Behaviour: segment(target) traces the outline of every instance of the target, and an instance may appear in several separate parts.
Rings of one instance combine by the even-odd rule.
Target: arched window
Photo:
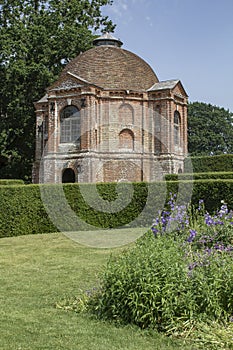
[[[133,107],[129,104],[122,104],[119,108],[119,123],[125,125],[132,125],[134,122],[134,111]]]
[[[132,131],[128,129],[125,129],[121,131],[119,135],[119,148],[122,149],[133,150],[134,148],[134,135]]]
[[[63,171],[62,176],[62,183],[74,183],[75,181],[75,175],[74,170],[70,168],[67,168]]]
[[[162,144],[160,138],[159,138],[155,136],[154,139],[154,153],[158,155],[159,154],[162,152]]]
[[[161,131],[162,117],[160,107],[160,105],[155,105],[154,108],[154,153],[158,155],[159,154],[162,152],[162,141],[161,137],[162,137]]]
[[[80,129],[81,125],[80,116],[80,112],[76,106],[70,105],[71,106],[67,106],[61,111],[60,118],[60,142],[63,143],[76,142],[80,143]]]
[[[49,127],[48,116],[45,116],[43,125],[43,129],[44,141],[47,141],[48,139],[48,129]]]
[[[180,143],[180,113],[177,111],[175,111],[174,114],[174,142],[175,146],[178,146]]]

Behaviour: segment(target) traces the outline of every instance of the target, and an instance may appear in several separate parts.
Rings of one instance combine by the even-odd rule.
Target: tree
[[[215,155],[225,153],[233,153],[233,114],[229,110],[208,104],[197,102],[188,104],[188,147],[190,155],[194,156],[203,155]]]
[[[30,179],[33,159],[34,158],[35,118],[33,103],[45,94],[45,90],[58,76],[65,64],[80,53],[91,47],[93,38],[93,31],[99,30],[112,32],[115,26],[107,16],[102,16],[101,7],[112,3],[113,0],[10,0],[5,0],[0,7],[0,45],[2,49],[0,55],[0,166],[0,177]]]

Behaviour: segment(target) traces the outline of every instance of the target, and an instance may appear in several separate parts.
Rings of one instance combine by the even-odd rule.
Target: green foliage
[[[230,213],[226,203],[222,203],[221,209],[211,217],[206,211],[201,200],[199,204],[199,208],[194,212],[192,206],[183,206],[175,205],[176,195],[170,197],[169,209],[160,213],[154,222],[152,229],[137,241],[134,247],[123,252],[119,257],[110,259],[102,276],[99,289],[86,296],[72,302],[69,308],[78,312],[89,311],[95,314],[101,319],[109,319],[125,324],[134,324],[142,328],[150,328],[165,332],[166,334],[183,333],[202,322],[223,322],[227,324],[232,321],[233,301],[233,230],[232,221],[233,211]]]
[[[17,179],[0,179],[0,186],[5,185],[20,185],[24,184],[23,180]]]
[[[211,213],[219,209],[219,204],[223,199],[227,203],[230,209],[233,209],[233,199],[232,195],[233,191],[233,180],[229,179],[230,180],[224,179],[208,179],[204,180],[195,180],[193,183],[192,197],[191,201],[193,205],[197,206],[199,199],[203,199],[205,204],[206,210]],[[188,188],[189,181],[178,181],[177,184],[182,186],[184,195],[185,193],[185,188]],[[178,191],[175,186],[171,186],[170,192],[177,193]],[[174,185],[176,182],[169,181],[168,184],[168,189],[170,183]],[[174,188],[177,191],[173,191]]]
[[[0,214],[0,237],[13,236],[51,232],[57,231],[57,228],[53,226],[48,217],[40,197],[39,187],[36,185],[18,185],[16,186],[0,186],[0,205],[1,209]]]
[[[133,189],[133,196],[131,201],[125,208],[124,204],[127,193],[127,189],[122,182],[116,193],[116,184],[112,183],[102,184],[64,185],[64,191],[69,202],[73,197],[71,207],[79,216],[82,219],[89,224],[96,226],[94,227],[109,228],[119,227],[129,223],[138,217],[142,211],[146,203],[148,191],[147,184],[145,183],[132,183]],[[117,205],[112,206],[112,212],[108,212],[103,206],[105,203],[99,201],[99,197],[95,195],[95,185],[101,198],[106,201],[109,200],[108,209],[111,209],[111,204],[118,198],[120,198]],[[145,218],[146,221],[141,220],[141,225],[146,224],[150,225],[150,223],[153,217],[153,213],[150,211],[149,218]],[[159,193],[155,194],[155,199],[159,200]],[[159,190],[159,185],[155,186]],[[86,193],[83,198],[82,193]]]
[[[190,160],[191,160],[194,174],[195,173],[204,172],[222,172],[224,168],[225,173],[226,172],[232,172],[233,170],[233,154],[221,154],[223,155],[209,156],[193,157],[185,159],[185,172],[187,167],[189,169]]]
[[[71,0],[60,1],[48,0],[12,1],[6,0],[0,6],[0,19],[1,23],[0,36],[1,53],[0,58],[0,79],[1,83],[0,90],[0,156],[0,178],[15,178],[16,174],[20,178],[29,181],[31,177],[32,163],[34,155],[35,135],[35,116],[33,103],[45,94],[45,90],[58,76],[65,64],[80,53],[91,47],[93,38],[92,30],[100,29],[113,31],[114,26],[110,20],[101,14],[101,6],[111,4],[111,0],[96,0],[92,1],[82,0]]]
[[[214,255],[208,258],[208,264],[201,265],[190,272],[188,267],[189,259],[185,254],[182,245],[182,240],[175,239],[171,236],[159,236],[155,239],[149,231],[143,238],[139,239],[134,248],[127,250],[117,258],[110,258],[101,280],[99,292],[94,292],[89,298],[85,297],[70,304],[70,308],[78,312],[85,310],[93,313],[102,319],[114,320],[124,324],[134,324],[142,328],[155,328],[160,331],[170,334],[187,330],[193,324],[205,321],[222,320],[228,321],[232,310],[233,282],[233,275],[232,256],[226,253],[219,255]]]
[[[171,324],[171,320],[184,316],[181,311],[189,301],[189,296],[185,289],[187,282],[187,269],[184,258],[177,243],[174,240],[161,238],[157,240],[148,232],[145,237],[138,242],[135,248],[126,252],[116,259],[110,259],[103,277],[101,287],[100,293],[95,295],[94,300],[90,305],[101,318],[112,319],[120,321],[124,323],[133,323],[143,328],[152,327],[161,330],[165,330],[167,326]]]
[[[198,345],[199,348],[204,350],[207,349],[220,350],[218,349],[227,350],[232,350],[233,348],[232,336],[233,332],[233,323],[227,324],[229,325],[218,323],[220,322],[213,321],[213,322],[204,323],[204,322],[200,323],[187,332],[182,335],[187,338],[190,334],[195,345],[195,350]]]
[[[193,180],[212,179],[233,179],[233,172],[203,172],[199,173],[189,173],[173,174],[169,174],[165,175],[165,180],[168,181],[188,180]]]
[[[113,324],[102,322],[84,313],[79,314],[58,309],[54,307],[57,300],[64,298],[70,299],[74,292],[79,295],[80,288],[86,290],[97,284],[97,275],[106,263],[111,252],[106,249],[95,249],[82,246],[58,233],[47,235],[33,235],[0,239],[0,265],[1,269],[0,280],[0,311],[1,335],[0,346],[1,350],[62,350],[118,350],[194,350],[192,344],[185,345],[182,340],[172,339],[156,332],[151,333],[141,331],[136,327],[117,327]],[[110,251],[115,255],[120,253],[121,249],[114,249]]]
[[[225,153],[233,153],[233,113],[229,112],[229,110],[208,104],[197,102],[189,103],[188,108],[188,147],[190,154],[194,156],[199,155],[215,155]]]
[[[46,203],[48,208],[59,200],[60,187],[56,185],[29,185],[25,186],[4,186],[0,187],[0,206],[5,209],[0,211],[0,237],[38,233],[55,232],[57,229],[51,222],[46,211],[41,198],[40,186],[43,186],[46,191],[51,193],[50,198],[50,203]],[[66,199],[70,206],[77,214],[79,218],[96,227],[106,228],[117,227],[124,225],[134,220],[142,211],[147,199],[147,185],[144,183],[133,184],[134,192],[133,198],[130,204],[124,209],[112,213],[101,211],[101,207],[94,209],[85,199],[89,192],[92,205],[97,208],[98,202],[98,198],[91,198],[92,193],[91,189],[95,189],[95,185],[89,184],[90,185],[68,184],[63,186]],[[109,199],[110,203],[116,196],[116,184],[100,184],[97,187],[104,198]],[[69,222],[69,218],[62,212],[63,208],[59,206],[58,211],[59,219],[66,223],[68,231],[73,230],[72,223]],[[117,195],[124,199],[125,191],[122,195],[123,188],[119,191]],[[152,213],[147,222],[149,225],[153,218]],[[82,195],[83,191],[85,194],[84,198]]]
[[[130,226],[135,226],[150,227],[154,217],[155,213],[159,208],[163,209],[164,203],[162,199],[164,192],[164,187],[167,192],[167,198],[165,202],[169,200],[169,193],[179,193],[179,201],[188,203],[186,197],[190,190],[190,181],[170,181],[168,182],[159,182],[151,184],[141,183],[133,183],[133,195],[129,204],[121,210],[106,211],[100,202],[98,197],[93,197],[93,191],[95,188],[95,184],[67,184],[63,186],[67,202],[80,219],[89,224],[93,225],[93,229],[98,228],[117,228],[125,225]],[[0,211],[0,237],[38,233],[45,233],[57,231],[57,228],[51,223],[41,198],[40,186],[50,193],[50,203],[46,203],[53,206],[59,199],[58,185],[19,185],[21,186],[0,186],[0,207],[4,209]],[[205,199],[205,204],[208,211],[212,212],[218,208],[220,201],[224,199],[228,204],[229,208],[233,209],[233,200],[232,196],[233,188],[233,180],[197,180],[193,182],[192,197],[192,203],[197,206],[200,198]],[[125,192],[124,186],[119,188],[116,192],[116,184],[110,183],[96,185],[99,192],[103,199],[110,201],[106,203],[110,209],[114,204],[114,200],[119,197],[118,205],[124,204]],[[60,205],[58,209],[58,219],[65,223],[68,232],[73,230],[72,224]],[[81,225],[79,229],[87,229]],[[148,202],[148,192],[151,198]]]
[[[224,320],[229,321],[233,307],[232,299],[233,297],[233,272],[232,255],[225,252],[221,253],[217,252],[207,257],[206,254],[202,256],[202,265],[199,266],[193,269],[191,274],[189,287],[191,291],[196,304],[195,307],[197,313],[205,316],[206,318],[214,320]],[[198,262],[200,262],[200,257],[198,257]]]

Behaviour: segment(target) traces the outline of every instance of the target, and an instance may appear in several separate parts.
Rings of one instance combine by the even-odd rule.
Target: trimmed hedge
[[[194,184],[192,195],[192,204],[197,205],[200,199],[204,200],[206,210],[211,213],[221,208],[221,201],[223,200],[227,203],[230,210],[233,210],[233,179],[214,179],[210,180],[206,179],[207,180],[201,179],[203,180],[196,180],[192,183]],[[178,181],[177,183],[182,183],[182,181]],[[188,181],[183,181],[184,183]]]
[[[133,193],[130,201],[126,208],[120,208],[124,203],[125,198],[128,198],[127,187],[126,189],[123,183],[120,187],[113,183],[107,184],[98,184],[96,188],[103,200],[109,199],[108,209],[112,206],[114,210],[107,210],[104,201],[101,201],[92,194],[96,184],[69,184],[63,185],[64,193],[68,203],[72,209],[83,222],[98,227],[106,228],[126,225],[133,226],[150,226],[157,213],[158,208],[163,208],[163,197],[166,196],[168,201],[171,193],[179,193],[178,197],[180,201],[189,199],[189,194],[191,190],[193,204],[198,204],[199,200],[204,198],[207,210],[211,212],[219,208],[221,204],[220,201],[225,200],[228,204],[229,208],[233,210],[233,180],[222,180],[195,180],[191,189],[192,181],[170,181],[166,183],[162,181],[150,184],[144,183],[132,183],[132,189]],[[73,225],[69,215],[66,215],[66,204],[61,198],[60,185],[30,185],[24,186],[20,186],[0,186],[0,237],[23,235],[28,234],[45,233],[54,232],[58,230],[49,218],[41,199],[40,186],[48,196],[49,200],[46,204],[52,211],[55,203],[55,214],[67,231],[73,231],[76,226]],[[122,200],[118,201],[117,211],[114,206],[117,198]],[[87,229],[84,224],[80,229]]]
[[[17,186],[0,186],[0,237],[9,236],[14,236],[28,234],[52,232],[56,232],[57,230],[55,226],[50,221],[47,214],[41,199],[39,187],[38,185],[19,185]]]
[[[0,179],[0,186],[5,185],[23,185],[24,183],[24,181],[20,179]]]
[[[184,170],[185,172],[189,172],[189,165],[191,159],[194,174],[195,173],[204,172],[221,172],[224,168],[224,171],[228,172],[232,172],[233,170],[233,154],[223,154],[221,155],[209,156],[191,157],[186,159],[184,166]]]
[[[125,225],[134,226],[150,226],[159,209],[163,209],[163,202],[162,198],[166,196],[168,201],[170,193],[179,193],[179,201],[188,200],[188,195],[191,190],[192,196],[192,203],[197,204],[200,199],[204,199],[207,210],[211,212],[219,208],[221,204],[220,201],[225,200],[228,204],[229,208],[233,209],[233,180],[197,180],[193,182],[193,189],[190,188],[192,181],[173,181],[165,182],[163,181],[150,184],[144,183],[133,183],[132,188],[133,194],[130,203],[124,209],[124,201],[127,196],[125,184],[120,187],[113,183],[105,184],[99,184],[96,186],[101,198],[109,200],[108,209],[113,206],[113,210],[106,210],[104,201],[101,201],[93,195],[94,184],[68,184],[61,186],[57,185],[0,186],[0,237],[13,236],[29,234],[54,232],[58,230],[56,226],[52,223],[46,211],[41,198],[40,186],[48,196],[49,200],[47,204],[48,209],[62,226],[62,229],[69,231],[77,230],[77,225],[72,223],[73,214],[76,213],[74,216],[82,220],[83,226],[79,225],[80,230],[98,227],[105,228],[117,227]],[[60,200],[62,187],[67,201]],[[68,201],[70,208],[75,212],[67,213],[66,205]],[[121,198],[117,207],[114,207],[115,202],[117,198]],[[86,223],[93,226],[88,228]]]
[[[177,181],[178,179],[181,180],[191,180],[210,179],[233,179],[233,172],[203,172],[199,173],[189,173],[173,174],[169,174],[165,175],[165,180],[168,181]]]

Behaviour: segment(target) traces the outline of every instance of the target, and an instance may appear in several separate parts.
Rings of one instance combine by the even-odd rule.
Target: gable
[[[55,82],[48,88],[48,91],[61,90],[68,90],[72,88],[79,88],[85,85],[84,82],[80,82],[82,81],[78,79],[67,74],[66,74],[64,75],[63,75]]]
[[[169,90],[173,92],[173,94],[178,95],[176,96],[188,97],[188,96],[180,80],[169,80],[165,81],[161,81],[157,83],[156,83],[148,90],[146,91],[150,92],[155,91]]]
[[[181,82],[179,80],[178,82],[174,87],[172,90],[173,94],[176,95],[184,97],[184,96],[187,97],[188,97],[188,96]]]

